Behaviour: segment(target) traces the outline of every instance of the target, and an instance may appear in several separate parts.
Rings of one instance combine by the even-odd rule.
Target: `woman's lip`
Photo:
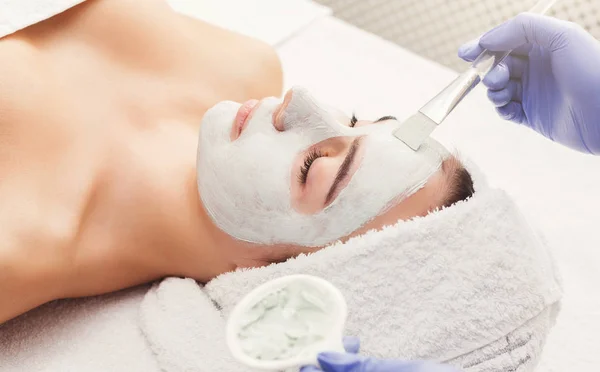
[[[232,128],[231,137],[232,140],[237,140],[246,126],[254,110],[257,106],[260,100],[252,99],[242,104],[238,111],[234,120],[234,124]]]

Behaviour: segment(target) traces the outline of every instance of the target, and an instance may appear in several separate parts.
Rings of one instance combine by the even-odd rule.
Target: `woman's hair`
[[[449,176],[448,185],[449,189],[443,203],[442,207],[448,207],[460,201],[470,198],[475,192],[472,178],[470,173],[457,161],[457,165],[450,165],[453,169],[450,170],[451,174]]]

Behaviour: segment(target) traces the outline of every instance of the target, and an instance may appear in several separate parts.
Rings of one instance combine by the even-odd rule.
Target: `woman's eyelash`
[[[298,177],[299,181],[302,185],[306,184],[307,179],[310,168],[314,161],[319,158],[324,156],[326,155],[322,153],[318,150],[312,149],[308,154],[304,160],[304,164],[301,166],[300,173]]]
[[[357,117],[353,114],[350,121],[350,127],[354,127],[358,121]]]

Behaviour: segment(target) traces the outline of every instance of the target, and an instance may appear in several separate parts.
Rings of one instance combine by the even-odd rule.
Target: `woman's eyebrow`
[[[387,115],[389,116],[384,116],[374,121],[374,123],[375,123],[387,120],[396,120],[398,119],[394,116],[393,116]]]
[[[349,170],[354,162],[361,137],[356,137],[353,141],[347,154],[343,162],[339,168],[335,178],[329,190],[325,200],[325,206],[329,203],[335,194],[341,182],[347,178]]]

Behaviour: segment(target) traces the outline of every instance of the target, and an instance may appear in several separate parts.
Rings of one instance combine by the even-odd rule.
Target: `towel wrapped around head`
[[[405,359],[428,359],[452,364],[467,371],[533,371],[558,311],[561,289],[557,270],[546,244],[524,218],[506,192],[488,187],[476,178],[476,193],[471,199],[420,218],[406,221],[328,247],[320,251],[266,267],[242,270],[221,275],[202,288],[190,280],[168,279],[149,292],[141,308],[142,330],[165,370],[182,370],[194,365],[199,370],[246,370],[230,358],[225,345],[225,319],[239,300],[256,286],[281,276],[300,273],[322,277],[337,286],[345,296],[348,306],[347,335],[360,336],[361,353],[378,357]]]

